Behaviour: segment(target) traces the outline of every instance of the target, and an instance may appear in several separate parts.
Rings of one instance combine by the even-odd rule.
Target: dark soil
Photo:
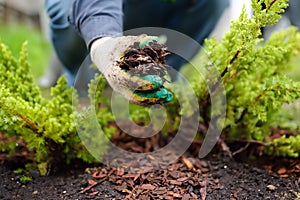
[[[62,199],[71,200],[84,199],[184,199],[221,200],[225,199],[232,200],[267,200],[293,200],[300,199],[300,159],[261,156],[261,144],[249,144],[240,141],[227,144],[221,141],[209,155],[202,160],[197,157],[199,144],[196,140],[184,155],[170,164],[161,159],[155,168],[150,162],[154,158],[131,159],[128,154],[119,156],[110,151],[104,158],[114,156],[110,166],[102,164],[88,166],[78,161],[62,168],[53,175],[41,177],[37,171],[24,172],[17,174],[13,171],[25,165],[24,156],[16,154],[8,160],[5,154],[0,154],[0,200],[7,200],[46,200],[51,199],[55,200]],[[163,146],[172,138],[171,134],[167,136],[157,134],[150,138],[141,138],[135,139],[120,130],[110,139],[115,145],[129,152],[146,153]],[[172,158],[172,152],[162,152],[160,158]],[[32,177],[32,181],[21,183],[22,176]],[[113,163],[118,163],[117,168],[113,167]],[[139,168],[136,166],[144,166]]]
[[[251,200],[256,199],[268,199],[272,200],[279,199],[285,199],[289,200],[300,199],[300,177],[298,169],[300,169],[300,164],[299,160],[276,158],[276,161],[271,158],[260,158],[250,162],[239,162],[235,159],[242,159],[237,157],[231,158],[220,151],[216,151],[204,159],[199,159],[190,155],[186,155],[182,157],[177,162],[157,170],[132,174],[121,169],[110,168],[103,165],[82,170],[69,168],[58,174],[47,177],[41,177],[37,172],[33,171],[26,175],[32,177],[34,180],[26,184],[20,184],[20,177],[23,175],[17,175],[12,171],[13,163],[8,163],[0,166],[0,199],[4,200],[45,199],[128,199],[205,199],[209,200],[224,199],[247,199]]]

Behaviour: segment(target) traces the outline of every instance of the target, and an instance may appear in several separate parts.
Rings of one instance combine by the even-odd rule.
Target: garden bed
[[[220,149],[221,145],[216,146],[213,152],[203,159],[198,159],[195,155],[195,148],[192,147],[174,163],[168,165],[164,165],[159,169],[140,171],[133,173],[128,172],[122,168],[113,168],[101,164],[90,166],[77,162],[69,166],[65,166],[57,169],[55,173],[49,176],[40,176],[37,171],[30,171],[26,176],[31,177],[33,180],[22,184],[20,179],[24,174],[17,174],[13,171],[18,168],[23,161],[22,156],[15,157],[11,160],[5,160],[1,157],[4,165],[0,166],[1,181],[0,198],[4,200],[13,199],[104,199],[151,199],[261,199],[300,199],[300,163],[299,159],[277,158],[254,155],[260,147],[256,144],[250,146],[245,150],[231,157],[225,152]],[[127,140],[118,134],[118,137],[113,137],[114,142],[123,148],[134,149],[141,151],[147,151],[143,148],[144,142],[139,141],[132,142],[120,142]],[[229,147],[233,149],[245,144],[236,142]],[[250,161],[254,156],[257,158]],[[134,165],[137,163],[130,163]]]

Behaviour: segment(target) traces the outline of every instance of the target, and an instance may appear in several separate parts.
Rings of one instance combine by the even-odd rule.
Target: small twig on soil
[[[264,146],[270,146],[273,144],[264,143],[266,142],[252,140],[242,139],[230,139],[227,141],[234,142],[241,142],[253,144],[256,144]]]
[[[243,147],[233,152],[232,153],[229,147],[226,142],[222,139],[219,139],[218,143],[220,144],[222,151],[226,152],[229,156],[231,158],[237,154],[241,153],[241,152],[246,150],[249,146],[251,144],[256,144],[264,146],[270,146],[272,145],[264,142],[252,140],[247,140],[235,139],[231,139],[227,141],[234,142],[242,142],[247,144]]]
[[[236,156],[235,155],[240,153],[244,151],[249,147],[250,143],[248,142],[245,146],[237,150],[232,153],[232,156]]]
[[[103,181],[96,182],[96,181],[91,180],[87,181],[89,182],[89,186],[88,186],[82,190],[81,189],[80,194],[82,194],[86,192],[87,191],[88,191],[97,185],[103,182]]]
[[[219,141],[218,142],[221,147],[222,151],[223,151],[228,154],[229,157],[232,158],[233,158],[232,153],[229,147],[223,139],[219,138]]]

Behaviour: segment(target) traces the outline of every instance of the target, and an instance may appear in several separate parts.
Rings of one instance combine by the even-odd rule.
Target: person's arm
[[[70,23],[74,25],[76,29],[85,41],[88,47],[90,48],[93,41],[98,38],[110,36],[109,37],[121,36],[123,29],[123,13],[122,6],[123,0],[75,0],[69,17]]]
[[[148,105],[158,103],[165,103],[172,100],[172,94],[162,86],[162,79],[156,75],[149,74],[149,76],[141,77],[134,77],[123,71],[117,64],[126,50],[135,43],[146,44],[158,38],[156,37],[144,35],[136,36],[122,36],[123,22],[122,4],[122,0],[75,0],[70,15],[70,21],[85,41],[90,51],[91,59],[93,62],[106,78],[111,87],[116,91],[120,93],[129,100],[134,103],[142,105]]]

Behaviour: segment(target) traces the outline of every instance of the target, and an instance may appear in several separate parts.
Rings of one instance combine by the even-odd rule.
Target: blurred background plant
[[[28,60],[31,64],[31,71],[36,82],[43,74],[45,69],[49,62],[52,50],[48,35],[48,19],[43,8],[44,0],[28,0],[24,1],[12,0],[0,0],[0,39],[7,45],[8,45],[14,57],[18,56],[21,50],[22,44],[26,41],[28,41],[28,53],[29,57]]]
[[[29,57],[28,60],[31,64],[31,69],[34,79],[37,80],[41,76],[42,76],[45,69],[49,61],[51,53],[51,47],[50,43],[40,31],[35,29],[30,28],[24,24],[15,24],[17,23],[9,24],[4,24],[2,21],[0,24],[0,39],[7,44],[10,48],[14,57],[18,57],[20,50],[21,52],[21,47],[24,41],[28,41],[28,53]]]

